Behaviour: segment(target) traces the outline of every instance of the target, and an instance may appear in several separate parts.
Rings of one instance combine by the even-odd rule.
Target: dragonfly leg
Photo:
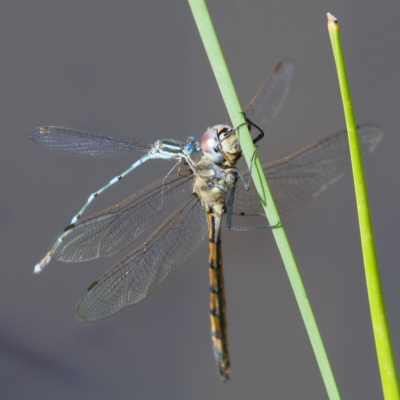
[[[272,229],[280,227],[281,225],[280,221],[273,225],[252,226],[246,227],[236,227],[232,226],[232,215],[236,215],[246,217],[253,217],[251,216],[257,217],[261,216],[266,218],[265,214],[261,213],[256,213],[234,212],[233,208],[235,189],[235,185],[232,185],[229,191],[227,199],[227,208],[226,212],[227,216],[227,229],[235,231],[248,231],[264,229]]]
[[[255,144],[259,141],[264,137],[264,133],[262,129],[254,123],[251,121],[245,116],[246,122],[251,125],[249,126],[253,126],[260,132],[259,135],[255,138],[253,140],[253,144]]]
[[[239,168],[235,167],[230,167],[235,170],[240,180],[242,181],[245,191],[249,191],[252,179],[252,171],[254,158],[256,154],[256,149],[255,149],[252,156],[250,163],[250,167],[247,183],[244,177]]]
[[[245,118],[245,122],[244,122],[235,128],[229,133],[231,134],[235,133],[241,127],[245,125],[247,125],[249,131],[251,131],[251,127],[253,126],[259,131],[259,135],[255,138],[251,140],[253,140],[253,144],[255,144],[259,141],[264,137],[264,131],[257,125],[248,118],[244,112],[242,112],[243,117]]]

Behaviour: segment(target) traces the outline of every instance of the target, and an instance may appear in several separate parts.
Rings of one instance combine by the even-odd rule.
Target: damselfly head
[[[187,139],[187,143],[184,145],[183,150],[184,154],[189,155],[196,152],[199,152],[201,149],[200,143],[198,142],[197,138],[193,136],[189,136]]]

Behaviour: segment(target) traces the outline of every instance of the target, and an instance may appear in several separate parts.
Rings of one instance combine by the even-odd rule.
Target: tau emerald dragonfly
[[[125,307],[139,302],[161,283],[175,267],[185,262],[205,238],[209,239],[210,310],[212,345],[219,374],[223,380],[229,379],[230,365],[227,335],[225,296],[222,264],[221,229],[222,219],[226,217],[230,229],[241,230],[258,229],[266,226],[266,220],[256,192],[250,182],[248,173],[241,173],[236,164],[242,155],[235,129],[227,125],[216,125],[206,130],[199,143],[192,135],[184,142],[166,139],[151,143],[142,140],[113,138],[71,129],[55,127],[41,127],[34,130],[31,137],[34,142],[45,148],[81,156],[102,157],[115,156],[130,150],[145,151],[144,155],[125,171],[91,194],[81,209],[76,213],[71,222],[55,239],[46,255],[35,267],[35,272],[39,272],[53,259],[66,262],[78,262],[110,256],[126,248],[148,228],[155,224],[156,229],[142,244],[126,255],[89,286],[76,307],[76,318],[81,321],[91,321],[105,318]],[[344,174],[351,167],[346,131],[340,131],[287,157],[262,165],[278,207],[282,211],[295,207],[311,199]],[[292,60],[283,60],[263,84],[244,111],[249,124],[261,128],[260,132],[267,131],[271,122],[279,113],[288,92],[295,70]],[[82,214],[95,197],[144,162],[154,158],[176,160],[173,169],[167,169],[161,178],[151,183],[110,208],[81,218]],[[359,134],[362,151],[365,156],[374,149],[382,137],[380,129],[372,125],[359,125]],[[253,141],[257,141],[264,135],[260,133]],[[170,212],[164,220],[159,219]]]

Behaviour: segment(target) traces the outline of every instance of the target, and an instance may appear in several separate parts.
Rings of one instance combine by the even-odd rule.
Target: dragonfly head
[[[219,136],[222,127],[225,127],[222,125],[217,125],[207,129],[207,131],[202,135],[201,140],[201,147],[204,154],[207,158],[213,162],[218,164],[223,162],[225,158],[221,152],[222,148]]]
[[[227,125],[216,125],[211,128],[208,128],[201,138],[201,147],[206,157],[214,163],[225,163],[231,166],[234,165],[241,155],[241,149],[234,129]]]

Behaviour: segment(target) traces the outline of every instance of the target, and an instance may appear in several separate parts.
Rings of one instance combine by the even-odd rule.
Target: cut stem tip
[[[328,11],[327,16],[328,24],[328,28],[331,27],[331,28],[337,25],[338,23],[338,21],[336,17],[330,13]]]

